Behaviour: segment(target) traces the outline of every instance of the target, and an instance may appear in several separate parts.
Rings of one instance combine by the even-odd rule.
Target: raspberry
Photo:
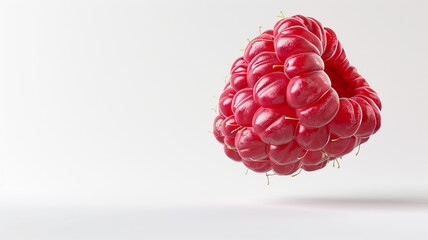
[[[234,62],[230,71],[231,76],[219,99],[219,114],[214,121],[214,137],[223,144],[226,155],[234,161],[242,161],[246,167],[256,172],[267,172],[272,170],[279,175],[290,175],[301,169],[309,172],[324,168],[328,161],[335,160],[349,153],[355,148],[368,141],[369,137],[378,131],[381,126],[381,101],[377,94],[350,63],[341,44],[333,30],[324,27],[314,18],[297,15],[285,18],[277,22],[272,30],[265,31],[248,43],[243,55]]]

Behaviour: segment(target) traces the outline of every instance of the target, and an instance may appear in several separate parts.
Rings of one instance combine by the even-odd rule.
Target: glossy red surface
[[[323,150],[329,157],[336,157],[338,156],[346,150],[351,141],[351,138],[340,138],[336,136],[332,136],[330,139],[330,140]]]
[[[256,161],[250,160],[242,159],[243,164],[249,169],[255,172],[265,173],[271,170],[271,167],[269,159],[260,160]]]
[[[251,60],[248,65],[247,74],[247,80],[248,86],[252,88],[260,78],[269,73],[274,72],[283,72],[283,63],[280,62],[276,56],[276,52],[261,52]]]
[[[330,132],[342,138],[347,138],[354,135],[360,127],[362,119],[362,111],[360,105],[356,102],[354,100],[345,98],[340,98],[340,104],[339,111],[333,119],[328,125]]]
[[[270,165],[271,167],[274,172],[279,175],[290,175],[294,173],[298,170],[299,170],[302,164],[301,161],[298,161],[294,163],[286,164],[278,164],[272,161],[271,160]]]
[[[307,150],[303,149],[296,141],[292,141],[292,142],[282,145],[278,145],[270,144],[269,149],[268,155],[270,160],[278,164],[287,164],[296,162],[304,156],[307,152]]]
[[[227,156],[231,159],[235,161],[242,161],[242,159],[236,149],[234,149],[230,147],[225,144],[224,147],[224,151]]]
[[[310,151],[314,151],[323,149],[327,144],[330,138],[330,133],[327,127],[325,126],[317,128],[308,128],[301,124],[299,124],[296,129],[295,138],[298,144],[303,148]]]
[[[319,170],[325,167],[326,166],[328,161],[324,161],[316,165],[303,165],[300,167],[304,170],[309,172],[310,171],[314,171]]]
[[[259,107],[253,98],[253,90],[250,88],[244,88],[246,89],[242,89],[236,93],[234,97],[231,105],[233,114],[234,114],[236,123],[242,126],[251,126],[253,116]]]
[[[289,83],[289,79],[285,75],[284,73],[278,72],[274,72],[265,75],[261,78],[259,80],[256,84],[253,89],[253,93],[254,99],[258,105],[265,107],[272,107],[270,108],[280,107],[288,105],[286,99],[286,88]]]
[[[285,18],[277,22],[272,30],[265,31],[248,43],[243,55],[234,62],[231,69],[231,77],[220,96],[219,107],[219,115],[215,120],[213,133],[218,141],[224,144],[224,150],[227,156],[236,161],[242,160],[244,165],[255,172],[265,172],[272,170],[280,175],[289,175],[301,168],[306,171],[314,171],[323,168],[329,160],[344,156],[363,143],[367,142],[369,138],[380,129],[382,103],[377,93],[349,62],[345,52],[334,31],[324,27],[315,19],[298,15]]]
[[[231,70],[230,74],[231,72],[230,84],[235,91],[238,91],[244,88],[248,88],[247,79],[247,73],[248,63],[241,57],[236,60],[233,64]]]
[[[240,156],[245,159],[252,160],[256,160],[265,159],[267,156],[268,144],[262,141],[253,128],[249,127],[238,132],[238,133],[235,139],[235,145],[237,149]]]
[[[328,160],[329,158],[329,156],[323,151],[319,150],[317,151],[308,151],[308,152],[301,160],[303,165],[309,166],[316,165],[320,164],[320,163]]]
[[[261,139],[265,142],[269,144],[273,144],[280,145],[285,144],[291,142],[294,138],[294,134],[296,127],[297,121],[288,119],[285,117],[294,117],[295,115],[290,107],[285,107],[277,109],[267,108],[262,107],[258,109],[253,118],[252,126]]]

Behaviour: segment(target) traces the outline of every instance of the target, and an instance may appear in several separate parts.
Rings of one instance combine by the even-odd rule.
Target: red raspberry
[[[224,144],[224,150],[227,156],[236,161],[242,161],[245,166],[256,172],[266,172],[271,170],[280,175],[290,175],[301,169],[308,171],[318,170],[326,166],[327,162],[348,154],[356,147],[368,141],[369,137],[378,131],[381,125],[381,101],[377,94],[349,62],[344,51],[333,30],[324,27],[315,19],[299,15],[281,19],[275,24],[274,29],[263,32],[249,43],[245,50],[244,55],[235,61],[231,69],[231,77],[220,96],[219,109],[220,115],[215,118],[214,127],[214,134],[217,140]]]

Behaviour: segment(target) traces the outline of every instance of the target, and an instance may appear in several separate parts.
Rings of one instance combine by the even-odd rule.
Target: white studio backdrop
[[[15,205],[86,205],[149,206],[187,204],[197,204],[201,202],[252,202],[258,199],[274,202],[289,198],[426,198],[428,184],[426,150],[428,87],[426,62],[428,58],[428,18],[427,1],[149,1],[0,1],[0,203]],[[243,53],[238,50],[246,46],[246,39],[257,36],[259,25],[263,29],[273,28],[280,10],[287,16],[300,14],[313,17],[336,32],[351,62],[378,92],[384,102],[382,129],[362,146],[359,156],[351,154],[342,160],[340,170],[330,165],[321,171],[302,174],[296,177],[271,177],[267,187],[265,175],[251,172],[246,176],[244,166],[227,159],[221,147],[210,133],[214,116],[213,110],[232,62]]]

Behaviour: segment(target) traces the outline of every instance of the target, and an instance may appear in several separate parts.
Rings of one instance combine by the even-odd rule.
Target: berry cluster
[[[215,119],[213,132],[217,140],[224,144],[224,150],[227,156],[236,161],[242,161],[245,166],[256,172],[266,172],[271,170],[280,175],[290,175],[300,169],[311,171],[323,168],[329,160],[333,160],[351,152],[354,148],[367,141],[371,135],[377,132],[381,125],[381,101],[377,94],[349,62],[344,51],[333,30],[324,27],[315,19],[298,15],[281,19],[275,24],[274,29],[263,32],[248,44],[242,57],[238,58],[233,64],[230,77],[219,99],[219,114]]]

